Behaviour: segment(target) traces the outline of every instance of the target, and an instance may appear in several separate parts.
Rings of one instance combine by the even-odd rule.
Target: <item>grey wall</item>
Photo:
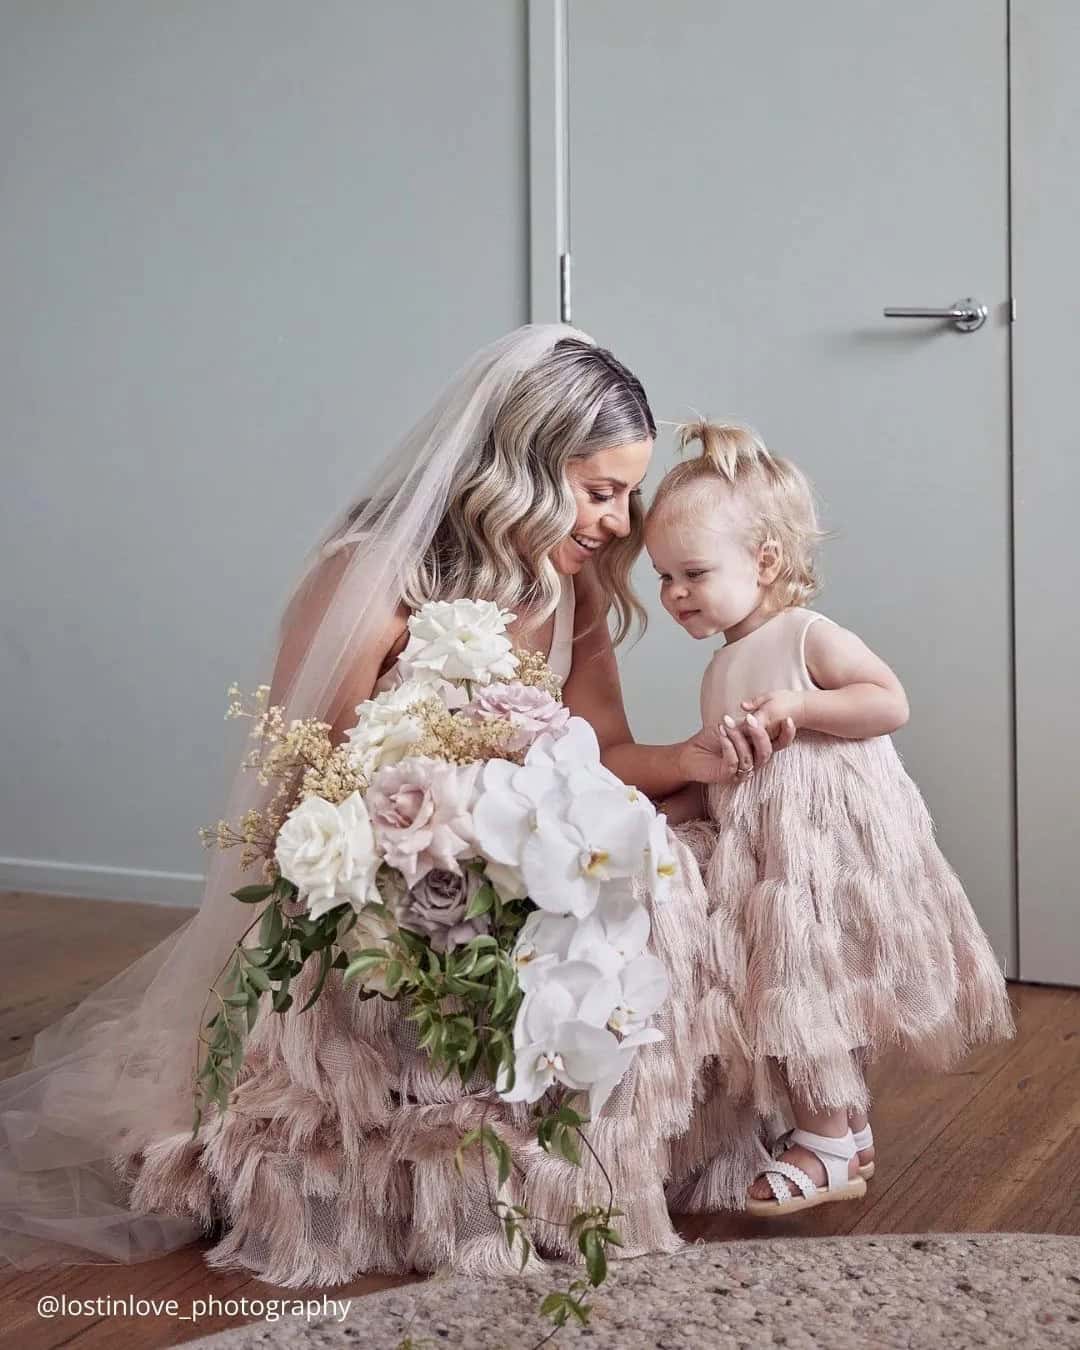
[[[0,12],[0,436],[5,487],[0,505],[2,756],[0,886],[194,902],[204,861],[196,827],[216,816],[243,729],[222,721],[227,684],[265,679],[269,637],[285,590],[315,533],[469,351],[527,318],[527,62],[524,0],[384,3],[266,0],[147,5],[143,0],[7,0]]]

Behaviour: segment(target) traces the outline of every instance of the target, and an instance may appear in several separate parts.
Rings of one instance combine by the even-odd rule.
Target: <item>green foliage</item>
[[[423,936],[395,926],[385,905],[369,907],[387,923],[386,943],[346,954],[339,945],[358,917],[349,905],[339,906],[317,919],[286,912],[297,898],[297,889],[281,877],[274,886],[247,886],[233,893],[242,904],[264,904],[211,991],[216,1005],[200,1036],[202,1058],[196,1083],[195,1131],[209,1103],[224,1112],[243,1059],[244,1041],[256,1019],[261,998],[269,996],[273,1012],[284,1013],[294,1005],[290,987],[310,959],[319,963],[314,987],[300,1011],[306,1011],[319,999],[331,969],[342,970],[344,982],[377,983],[383,996],[408,1000],[407,1018],[416,1023],[419,1044],[434,1064],[468,1084],[479,1071],[505,1090],[514,1084],[513,1029],[523,997],[509,953],[531,907],[527,901],[503,902],[487,881],[478,889],[468,908],[468,918],[489,915],[490,931],[447,953],[435,952]],[[553,1108],[537,1108],[537,1140],[544,1150],[578,1166],[584,1144],[608,1184],[609,1202],[574,1214],[568,1230],[583,1259],[587,1276],[545,1296],[540,1310],[559,1330],[571,1320],[587,1327],[590,1315],[586,1292],[601,1285],[608,1275],[608,1249],[622,1244],[612,1222],[618,1215],[609,1177],[582,1130],[588,1119],[557,1095]],[[461,1137],[454,1157],[457,1170],[464,1174],[464,1153],[479,1145],[491,1211],[500,1223],[509,1250],[524,1271],[534,1250],[527,1227],[540,1219],[498,1195],[513,1174],[510,1145],[485,1122]],[[257,941],[245,947],[244,941],[257,926]],[[482,873],[479,860],[465,865]],[[360,997],[376,996],[365,988]]]
[[[388,997],[406,997],[411,1005],[406,1017],[417,1024],[418,1042],[434,1065],[468,1083],[478,1071],[508,1087],[513,1081],[513,1029],[522,996],[509,950],[526,913],[524,903],[503,904],[492,886],[485,884],[473,899],[483,907],[476,912],[491,913],[492,930],[445,954],[434,951],[423,937],[401,928],[392,929],[385,947],[370,947],[355,953],[345,969],[344,980],[380,978]]]
[[[541,1119],[538,1124],[537,1133],[538,1144],[548,1152],[561,1157],[576,1165],[580,1165],[581,1160],[579,1144],[580,1126],[585,1123],[585,1118],[568,1106],[562,1104],[556,1112]]]
[[[591,1309],[580,1297],[575,1297],[573,1293],[556,1291],[546,1296],[541,1305],[541,1314],[550,1317],[558,1329],[564,1327],[571,1316],[582,1326],[588,1326]]]

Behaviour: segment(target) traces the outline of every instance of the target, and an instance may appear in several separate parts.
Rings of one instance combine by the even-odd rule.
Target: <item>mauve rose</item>
[[[467,907],[484,880],[470,869],[461,874],[434,868],[400,900],[397,916],[400,925],[412,931],[427,935],[435,952],[446,952],[488,930],[487,916],[480,916],[466,921]]]
[[[570,710],[541,688],[519,684],[495,683],[478,690],[470,704],[463,711],[463,715],[475,721],[507,720],[516,730],[516,734],[507,744],[507,748],[514,751],[527,748],[542,733],[549,732],[556,736],[563,731],[570,716]]]
[[[378,770],[366,798],[376,837],[386,864],[401,871],[410,887],[435,868],[453,872],[458,870],[458,859],[473,856],[476,852],[471,816],[480,764],[459,765],[422,757],[412,757]]]

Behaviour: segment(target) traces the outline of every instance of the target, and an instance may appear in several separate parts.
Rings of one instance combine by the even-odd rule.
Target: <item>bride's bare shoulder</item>
[[[279,648],[271,689],[271,703],[280,703],[311,649],[320,625],[332,603],[349,561],[342,552],[325,558],[312,572],[290,602],[282,623]],[[349,715],[357,704],[369,698],[380,675],[392,664],[406,643],[409,611],[403,604],[392,611],[385,611],[358,648],[338,689],[333,708],[326,713],[337,732],[341,723],[350,725]]]

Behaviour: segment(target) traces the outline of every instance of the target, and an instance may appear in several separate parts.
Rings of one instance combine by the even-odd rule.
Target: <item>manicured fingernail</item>
[[[759,724],[754,714],[751,713],[747,715],[746,721],[748,725],[756,728]]]
[[[724,724],[729,728],[734,728],[736,724],[734,718],[729,715],[724,715]]]

